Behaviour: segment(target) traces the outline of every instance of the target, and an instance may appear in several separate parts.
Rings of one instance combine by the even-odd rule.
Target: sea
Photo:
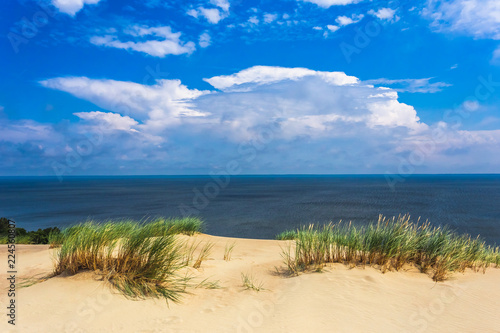
[[[280,232],[312,223],[321,224],[341,221],[361,225],[377,221],[381,214],[387,217],[410,214],[413,220],[428,221],[435,226],[446,225],[454,230],[474,236],[480,235],[487,243],[500,245],[500,175],[412,175],[407,177],[380,175],[288,175],[208,176],[126,176],[108,177],[104,176],[66,177],[59,179],[55,177],[0,177],[0,216],[16,221],[17,226],[30,230],[57,226],[62,228],[91,219],[97,221],[128,219],[148,221],[157,217],[199,216],[207,223],[205,232],[211,235],[263,239],[272,239]]]

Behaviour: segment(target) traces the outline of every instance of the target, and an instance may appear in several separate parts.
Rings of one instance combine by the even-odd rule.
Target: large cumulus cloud
[[[500,141],[500,131],[467,131],[450,126],[446,123],[426,124],[420,120],[414,107],[400,102],[397,91],[390,88],[377,86],[341,72],[322,72],[301,68],[290,68],[255,66],[233,74],[204,79],[214,87],[205,91],[191,89],[178,80],[159,80],[153,85],[80,77],[65,77],[48,79],[40,82],[45,87],[66,92],[95,104],[100,110],[80,110],[74,112],[75,120],[62,129],[55,126],[31,123],[11,123],[5,126],[10,131],[16,131],[16,137],[29,141],[51,148],[50,158],[57,161],[78,148],[78,138],[94,136],[101,138],[81,164],[73,168],[75,172],[92,173],[97,170],[101,173],[207,173],[224,167],[228,161],[238,159],[244,162],[242,173],[373,173],[396,172],[401,161],[418,151],[421,157],[415,164],[423,172],[447,172],[472,170],[477,164],[495,169],[500,163],[492,152]],[[3,144],[20,145],[11,139],[2,136]],[[50,141],[49,137],[57,137],[57,144]],[[55,136],[46,135],[51,130]]]

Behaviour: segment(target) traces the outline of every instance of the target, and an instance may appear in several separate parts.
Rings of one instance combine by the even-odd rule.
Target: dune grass
[[[179,271],[186,266],[184,256],[184,245],[174,235],[181,233],[191,235],[201,230],[203,224],[201,220],[189,218],[176,220],[172,219],[158,219],[149,223],[141,223],[130,221],[96,223],[91,221],[73,226],[63,230],[61,237],[53,238],[55,246],[60,245],[57,254],[54,273],[59,274],[66,272],[72,275],[83,270],[91,270],[100,274],[115,287],[130,298],[162,297],[167,300],[178,301],[181,294],[185,292],[189,278],[180,276]]]
[[[287,230],[285,231],[280,233],[274,237],[278,240],[295,240],[297,236],[297,232],[294,230]]]
[[[377,265],[384,271],[393,269],[398,270],[406,264],[414,264],[422,273],[430,272],[434,281],[444,281],[450,273],[456,271],[463,272],[467,267],[476,271],[484,270],[491,265],[498,267],[500,263],[500,255],[499,248],[488,246],[479,237],[473,238],[468,235],[460,235],[445,227],[434,227],[427,223],[412,222],[409,215],[390,219],[380,216],[378,223],[362,227],[356,227],[342,222],[320,226],[310,225],[294,231],[288,231],[278,235],[277,239],[293,239],[295,246],[283,249],[282,257],[290,273],[296,274],[300,271],[321,269],[326,263],[343,263],[351,266],[362,265]]]
[[[63,242],[64,238],[64,234],[60,232],[50,232],[48,236],[48,240],[49,248],[57,248],[61,246]]]
[[[234,249],[236,245],[236,242],[231,242],[233,243],[226,243],[224,251],[224,254],[223,259],[226,261],[230,261],[231,259],[232,252]]]
[[[247,290],[251,289],[252,290],[259,292],[260,291],[266,290],[264,286],[262,281],[257,281],[254,276],[249,273],[241,273],[242,282],[242,286]]]
[[[214,245],[216,244],[209,242],[202,247],[198,255],[198,256],[193,265],[193,268],[198,269],[201,267],[201,263],[208,258]]]
[[[191,263],[193,263],[192,267],[198,270],[201,266],[202,262],[206,260],[209,256],[215,244],[211,242],[207,242],[203,246],[201,241],[192,240],[194,241],[185,241],[182,247],[183,257],[183,265],[187,266],[191,266]],[[197,251],[198,254],[195,260],[195,255]]]

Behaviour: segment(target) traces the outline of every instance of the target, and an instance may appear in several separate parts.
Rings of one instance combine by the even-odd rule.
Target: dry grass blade
[[[223,257],[225,261],[230,261],[232,252],[234,250],[236,243],[234,242],[230,244],[228,243],[226,244],[224,252],[224,257]]]
[[[242,283],[246,290],[250,289],[254,290],[258,292],[259,291],[266,290],[263,286],[263,282],[261,281],[256,281],[253,275],[241,273]]]
[[[209,242],[205,244],[200,251],[196,260],[194,264],[193,263],[193,268],[198,269],[201,267],[202,262],[206,260],[209,256],[214,245],[214,243]]]

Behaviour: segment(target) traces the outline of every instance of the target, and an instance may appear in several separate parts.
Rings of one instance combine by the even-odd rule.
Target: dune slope
[[[328,266],[322,273],[309,273],[290,278],[277,274],[276,267],[282,267],[281,248],[286,242],[267,240],[233,239],[198,234],[197,240],[210,241],[216,244],[208,260],[203,262],[200,270],[190,269],[196,281],[217,281],[221,288],[217,289],[197,288],[188,290],[192,293],[184,296],[181,303],[167,303],[162,299],[128,300],[92,273],[82,273],[72,276],[60,276],[17,290],[17,318],[15,327],[8,325],[4,313],[0,326],[0,332],[239,332],[500,332],[500,269],[489,268],[485,274],[472,272],[456,273],[446,282],[436,283],[413,268],[383,274],[375,268],[350,268],[339,264]],[[47,246],[17,245],[18,279],[43,276],[52,272],[52,251]],[[252,276],[255,282],[261,282],[265,290],[259,292],[242,287],[242,273]],[[236,242],[230,262],[223,259],[225,245]],[[2,278],[0,299],[3,305],[7,302],[7,280]],[[6,276],[7,248],[1,245],[2,276]]]

